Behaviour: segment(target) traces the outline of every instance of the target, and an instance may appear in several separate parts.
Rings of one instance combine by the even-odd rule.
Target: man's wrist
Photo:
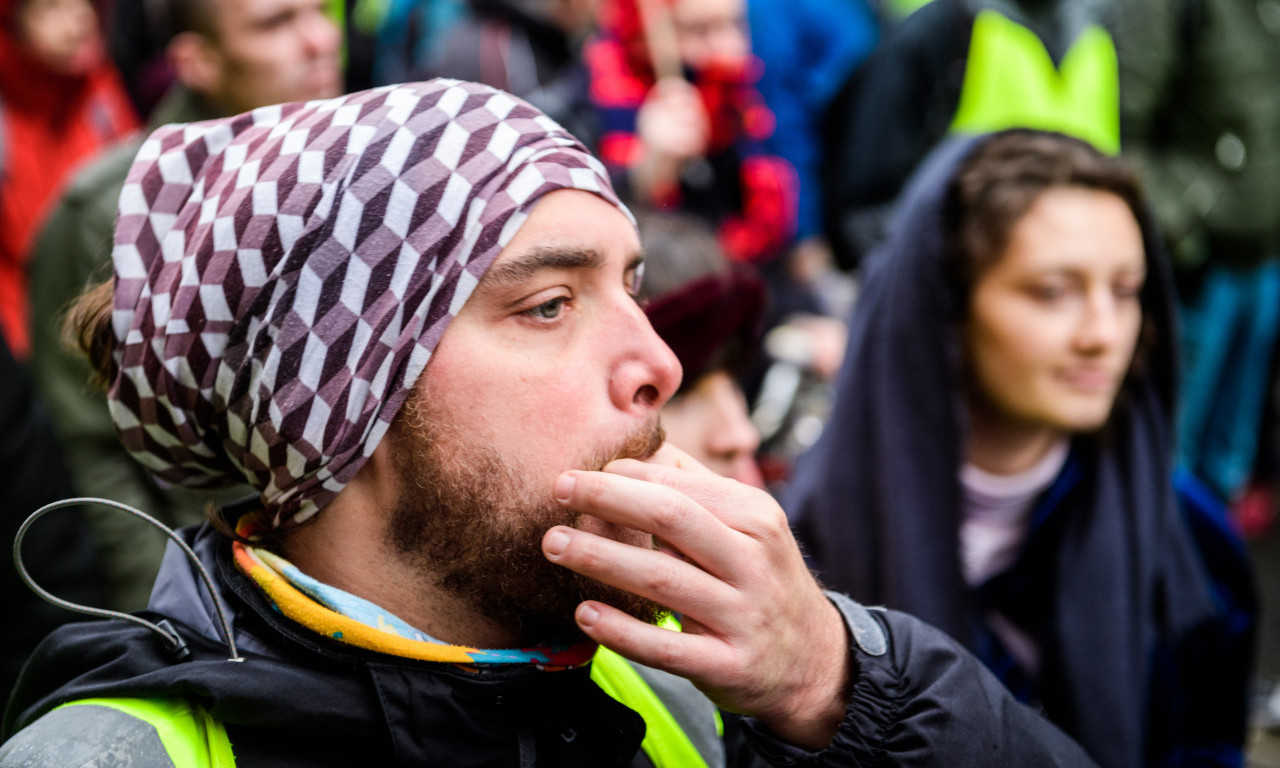
[[[747,729],[758,751],[776,758],[784,764],[821,752],[831,745],[845,719],[854,696],[854,690],[862,671],[859,660],[861,656],[880,657],[888,653],[889,642],[885,627],[872,616],[869,610],[847,596],[827,590],[826,595],[843,625],[842,653],[838,654],[840,667],[832,679],[840,678],[839,685],[825,694],[826,707],[817,706],[814,711],[820,713],[805,720],[766,718],[749,718]]]
[[[826,641],[812,649],[815,658],[829,659],[835,662],[820,671],[818,679],[812,680],[803,689],[803,698],[788,705],[786,713],[779,717],[758,718],[779,738],[797,747],[813,752],[822,751],[830,744],[845,716],[859,668],[854,649],[857,642],[855,630],[873,650],[883,651],[886,645],[881,634],[878,647],[875,642],[877,638],[868,626],[879,630],[879,626],[860,605],[841,595],[848,605],[844,606],[832,599],[834,593],[827,593],[828,602],[822,620],[828,634]]]

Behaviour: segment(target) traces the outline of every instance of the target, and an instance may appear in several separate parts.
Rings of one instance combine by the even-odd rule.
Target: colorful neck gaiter
[[[427,635],[378,605],[309,577],[285,559],[260,547],[233,542],[233,550],[236,566],[254,581],[285,617],[313,631],[348,645],[404,658],[466,665],[527,664],[549,671],[580,667],[590,662],[598,646],[593,642],[584,642],[570,645],[516,649],[482,649],[448,644]]]

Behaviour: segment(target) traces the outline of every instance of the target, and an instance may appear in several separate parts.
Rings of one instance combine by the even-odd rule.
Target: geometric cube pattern
[[[276,526],[296,525],[314,514],[350,480],[381,440],[452,318],[539,197],[561,187],[591,191],[621,208],[602,165],[568,133],[532,106],[500,90],[450,79],[384,87],[333,99],[264,107],[232,118],[161,127],[140,147],[120,197],[114,243],[116,374],[108,396],[114,423],[127,449],[162,480],[197,487],[246,481],[259,490]]]

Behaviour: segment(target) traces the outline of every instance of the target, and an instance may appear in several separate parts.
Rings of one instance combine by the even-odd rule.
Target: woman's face
[[[710,469],[722,475],[756,487],[764,487],[763,479],[754,455],[759,446],[759,434],[750,420],[746,401],[736,382],[725,371],[714,371],[701,377],[685,392],[671,399],[661,410],[661,418],[669,442],[689,454]]]
[[[18,34],[29,52],[53,71],[64,74],[77,74],[86,68],[96,50],[97,21],[95,11],[87,0],[26,0],[20,3],[15,19]]]
[[[1095,431],[1105,425],[1134,353],[1143,317],[1139,297],[1147,273],[1141,231],[1126,202],[1111,193],[1073,187],[1046,190],[1013,228],[1005,253],[975,281],[963,343],[974,390],[985,410],[1009,425],[1068,433]]]

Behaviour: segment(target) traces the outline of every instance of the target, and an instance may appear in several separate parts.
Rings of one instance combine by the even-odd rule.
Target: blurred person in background
[[[1274,548],[1263,543],[1276,518],[1276,463],[1273,449],[1277,427],[1273,416],[1267,419],[1267,393],[1276,386],[1273,370],[1280,315],[1280,95],[1275,82],[1280,66],[1280,6],[1268,0],[1129,0],[1122,4],[1120,46],[1124,146],[1147,183],[1158,223],[1171,251],[1181,306],[1182,397],[1178,425],[1179,459],[1231,506],[1246,536],[1256,540],[1259,574],[1275,573]],[[1276,729],[1280,721],[1280,687],[1271,688],[1278,669],[1273,621],[1265,621],[1258,674],[1259,702],[1271,691],[1269,704],[1260,708],[1257,724]],[[1276,609],[1271,603],[1264,605],[1264,616]]]
[[[23,361],[30,352],[26,266],[34,234],[71,170],[107,144],[134,131],[138,123],[115,70],[105,55],[97,15],[88,0],[0,0],[0,128],[4,135],[4,154],[0,161],[0,327],[14,356]]]
[[[513,93],[541,109],[594,150],[599,140],[599,123],[589,97],[588,73],[582,57],[586,37],[594,28],[599,0],[470,0],[458,6],[445,0],[428,0],[419,4],[435,11],[434,22],[448,26],[444,31],[429,28],[416,30],[419,35],[438,34],[435,47],[423,49],[420,60],[404,63],[404,47],[388,47],[379,59],[378,69],[381,83],[412,81],[440,76],[482,83]],[[455,18],[448,17],[450,8],[457,8]]]
[[[878,30],[874,12],[864,0],[750,0],[747,4],[751,49],[764,65],[756,88],[775,118],[775,129],[762,141],[766,151],[787,161],[796,171],[798,179],[798,212],[794,246],[782,260],[782,274],[770,275],[775,289],[776,314],[783,317],[793,310],[844,318],[853,296],[847,277],[837,271],[823,231],[821,174],[823,169],[822,122],[830,101],[857,66],[863,62],[876,43]]]
[[[240,4],[229,9],[217,9],[220,0],[184,4],[181,0],[111,0],[108,47],[123,76],[130,95],[141,114],[148,120],[174,86],[175,76],[168,45],[175,33],[195,31],[217,39],[232,61],[244,58],[247,52],[237,42],[257,46],[269,56],[283,54],[289,46],[310,38],[314,59],[326,59],[330,54],[326,43],[317,44],[311,10],[318,7],[335,26],[340,25],[340,54],[344,77],[368,88],[373,45],[372,35],[380,19],[381,0],[324,0],[318,4],[269,2]],[[216,28],[209,20],[229,13],[240,19]],[[281,99],[274,101],[252,98],[253,103],[278,103]],[[321,62],[319,70],[327,70],[328,62]],[[285,85],[287,91],[297,86]],[[346,90],[355,90],[348,83]]]
[[[1280,323],[1280,111],[1280,93],[1274,81],[1280,68],[1280,4],[1247,0],[1129,0],[1122,5],[1121,63],[1124,143],[1147,184],[1159,226],[1170,247],[1182,301],[1183,390],[1178,432],[1180,460],[1232,505],[1242,502],[1254,467],[1272,358]]]
[[[1062,134],[1016,130],[984,138],[951,141],[928,161],[905,196],[889,240],[867,263],[832,416],[816,448],[801,460],[783,502],[823,581],[862,600],[916,613],[969,646],[1019,699],[1032,703],[1082,744],[1103,767],[1241,765],[1248,681],[1253,656],[1256,596],[1249,561],[1219,502],[1190,475],[1173,473],[1176,348],[1172,287],[1159,235],[1149,219],[1133,174],[1124,164]]]
[[[795,171],[788,162],[766,151],[762,142],[774,130],[774,118],[754,86],[760,75],[760,61],[752,56],[744,0],[609,0],[601,6],[601,36],[587,48],[592,98],[601,111],[602,133],[599,152],[621,193],[637,205],[698,215],[715,227],[723,250],[731,260],[761,264],[780,257],[795,237],[799,187]]]
[[[764,280],[753,266],[733,263],[725,257],[710,225],[694,216],[671,212],[637,211],[637,218],[647,257],[641,293],[651,324],[681,361],[685,374],[678,392],[662,410],[663,423],[672,442],[721,475],[775,492],[786,482],[795,458],[809,443],[804,442],[807,427],[824,419],[829,409],[829,390],[845,348],[844,321],[813,316],[794,316],[764,337],[770,299]],[[743,388],[763,373],[765,384],[752,407]],[[827,333],[829,324],[839,333]],[[762,451],[762,438],[770,438]]]
[[[218,495],[158,485],[145,469],[124,452],[108,415],[104,394],[89,386],[90,370],[83,359],[64,346],[60,333],[62,312],[84,287],[108,274],[116,206],[128,168],[141,143],[141,138],[116,146],[74,177],[37,239],[31,265],[33,348],[32,367],[40,392],[49,404],[76,485],[82,493],[130,504],[175,527],[202,520],[205,503],[223,501],[247,489],[232,490]],[[172,32],[166,50],[178,80],[152,115],[151,126],[198,121],[281,102],[336,96],[340,87],[339,32],[313,0],[170,0],[163,13]],[[86,509],[102,557],[109,605],[121,611],[144,608],[166,543],[161,533],[107,507]]]
[[[306,99],[328,98],[338,94],[342,86],[340,59],[341,33],[325,14],[326,4],[320,0],[169,0],[165,25],[172,33],[166,48],[179,84],[196,96],[216,116],[236,114],[262,106]]]
[[[825,127],[824,199],[828,237],[837,263],[850,271],[886,235],[900,191],[918,164],[949,133],[970,135],[1018,127],[1059,131],[1085,139],[1106,152],[1119,151],[1119,95],[1116,48],[1109,31],[1118,4],[1090,0],[933,0],[886,30],[879,46],[832,99]]]
[[[377,50],[373,63],[372,77],[375,86],[415,80],[414,73],[424,71],[429,61],[437,55],[442,44],[457,23],[467,11],[469,4],[466,0],[390,0],[376,32]]]
[[[767,296],[763,281],[751,266],[730,264],[721,251],[713,230],[704,222],[691,216],[648,212],[637,214],[641,239],[645,246],[645,269],[639,295],[656,333],[675,353],[685,374],[675,394],[660,410],[668,440],[716,473],[759,488],[765,486],[755,455],[761,440],[750,418],[747,402],[739,382],[758,352]]]
[[[757,88],[776,120],[776,128],[763,142],[768,151],[787,160],[799,174],[799,207],[796,236],[799,240],[822,235],[822,220],[819,175],[822,168],[821,121],[831,98],[873,49],[879,34],[874,13],[864,0],[748,0],[747,5],[751,50],[764,63]]]
[[[29,515],[45,504],[66,498],[74,492],[47,412],[32,388],[28,375],[10,353],[0,336],[0,489],[0,538],[8,552],[20,527]],[[22,555],[29,574],[41,586],[61,598],[96,607],[102,606],[101,580],[93,544],[79,509],[65,509],[53,513],[32,525],[23,541]],[[29,654],[46,634],[62,623],[75,619],[75,615],[45,602],[23,584],[10,561],[0,571],[0,610],[5,618],[5,631],[0,633],[0,696],[6,701]]]

